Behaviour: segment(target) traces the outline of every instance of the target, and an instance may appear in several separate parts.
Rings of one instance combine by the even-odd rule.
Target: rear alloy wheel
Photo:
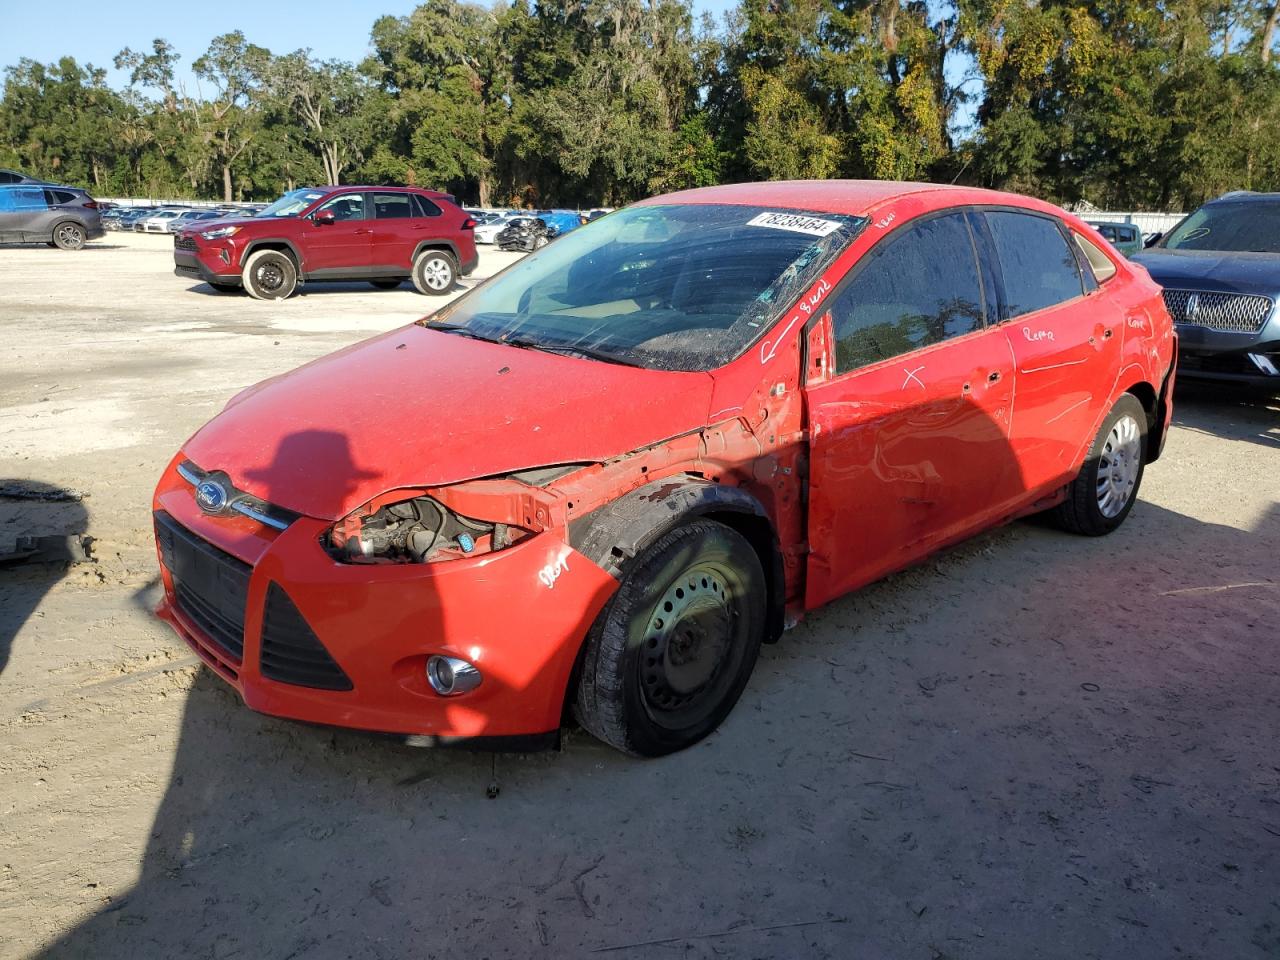
[[[293,261],[287,254],[277,250],[259,250],[251,254],[246,261],[242,274],[243,287],[253,298],[263,300],[283,300],[293,294],[297,287],[298,271]]]
[[[420,253],[414,261],[412,276],[414,286],[421,293],[429,295],[444,295],[451,291],[457,279],[457,262],[450,252],[439,250],[427,250]]]
[[[606,743],[636,756],[660,756],[688,747],[714,731],[737,702],[753,670],[765,630],[767,585],[761,564],[752,546],[737,532],[715,521],[697,520],[668,531],[635,558],[589,635],[575,701],[575,714],[584,728]]]
[[[403,280],[399,279],[384,278],[386,279],[374,279],[369,281],[372,286],[378,289],[387,290],[395,289],[401,286]]]
[[[1072,532],[1093,536],[1110,533],[1122,524],[1136,500],[1144,470],[1148,421],[1146,411],[1136,397],[1126,393],[1117,402],[1104,421],[1081,471],[1069,487],[1067,500],[1056,509],[1054,516],[1060,526]]]
[[[63,222],[56,226],[53,233],[53,244],[57,247],[64,250],[78,250],[83,247],[87,239],[86,231],[79,224],[72,222]]]

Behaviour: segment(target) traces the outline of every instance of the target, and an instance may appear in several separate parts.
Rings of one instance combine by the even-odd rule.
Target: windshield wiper
[[[424,323],[426,329],[449,333],[453,333],[473,339],[492,343],[503,342],[496,338],[483,336],[467,326],[462,324],[436,323]]]
[[[588,347],[543,342],[532,338],[524,337],[506,337],[497,341],[511,346],[591,359],[603,362],[633,367],[642,367],[639,363],[621,358],[614,354]]]

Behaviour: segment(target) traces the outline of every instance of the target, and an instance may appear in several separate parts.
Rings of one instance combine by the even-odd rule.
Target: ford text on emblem
[[[228,499],[228,493],[224,486],[217,482],[205,479],[196,486],[195,497],[197,504],[204,512],[213,514],[221,512],[227,505]]]

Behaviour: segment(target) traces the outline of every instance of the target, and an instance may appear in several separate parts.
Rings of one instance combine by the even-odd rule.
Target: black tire
[[[1081,471],[1069,487],[1067,499],[1051,513],[1052,519],[1065,530],[1082,535],[1099,536],[1110,533],[1123,523],[1136,501],[1144,471],[1147,449],[1148,415],[1141,403],[1132,394],[1124,394],[1116,403],[1103,422]]]
[[[243,287],[251,297],[261,300],[283,300],[292,295],[297,287],[298,274],[296,265],[288,254],[278,250],[267,249],[253,252],[245,262],[242,274]]]
[[[626,753],[651,758],[689,747],[714,731],[736,704],[751,675],[765,631],[767,582],[758,557],[746,539],[730,528],[711,520],[694,520],[662,534],[629,564],[617,592],[599,615],[588,636],[573,709],[580,724],[594,736]]]
[[[412,280],[415,287],[420,293],[436,296],[448,294],[454,288],[457,278],[457,261],[449,251],[430,249],[420,252],[413,263]]]
[[[52,238],[52,244],[61,250],[81,250],[87,241],[87,234],[84,227],[72,221],[64,221],[54,227]]]
[[[368,281],[372,286],[378,289],[385,290],[397,289],[404,282],[400,279],[384,278],[386,279],[375,279]]]
[[[231,293],[239,291],[241,287],[235,284],[208,281],[208,285],[214,290],[220,293]]]

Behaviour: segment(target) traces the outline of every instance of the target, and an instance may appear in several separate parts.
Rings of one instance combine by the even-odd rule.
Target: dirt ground
[[[408,288],[317,287],[278,305],[220,294],[172,275],[168,238],[113,235],[75,255],[38,247],[0,249],[0,480],[85,492],[79,504],[0,499],[0,544],[20,534],[87,532],[98,539],[96,565],[0,567],[0,957],[119,958],[697,957],[968,958],[1280,958],[1280,406],[1219,391],[1183,393],[1164,459],[1151,468],[1128,524],[1107,540],[1075,539],[1031,522],[1002,529],[822,610],[765,652],[742,702],[724,727],[701,746],[657,762],[632,761],[573,731],[561,751],[526,756],[419,750],[382,739],[297,725],[252,714],[150,612],[158,591],[148,502],[155,479],[182,441],[241,387],[424,313],[433,303]],[[480,276],[511,258],[486,252]]]

